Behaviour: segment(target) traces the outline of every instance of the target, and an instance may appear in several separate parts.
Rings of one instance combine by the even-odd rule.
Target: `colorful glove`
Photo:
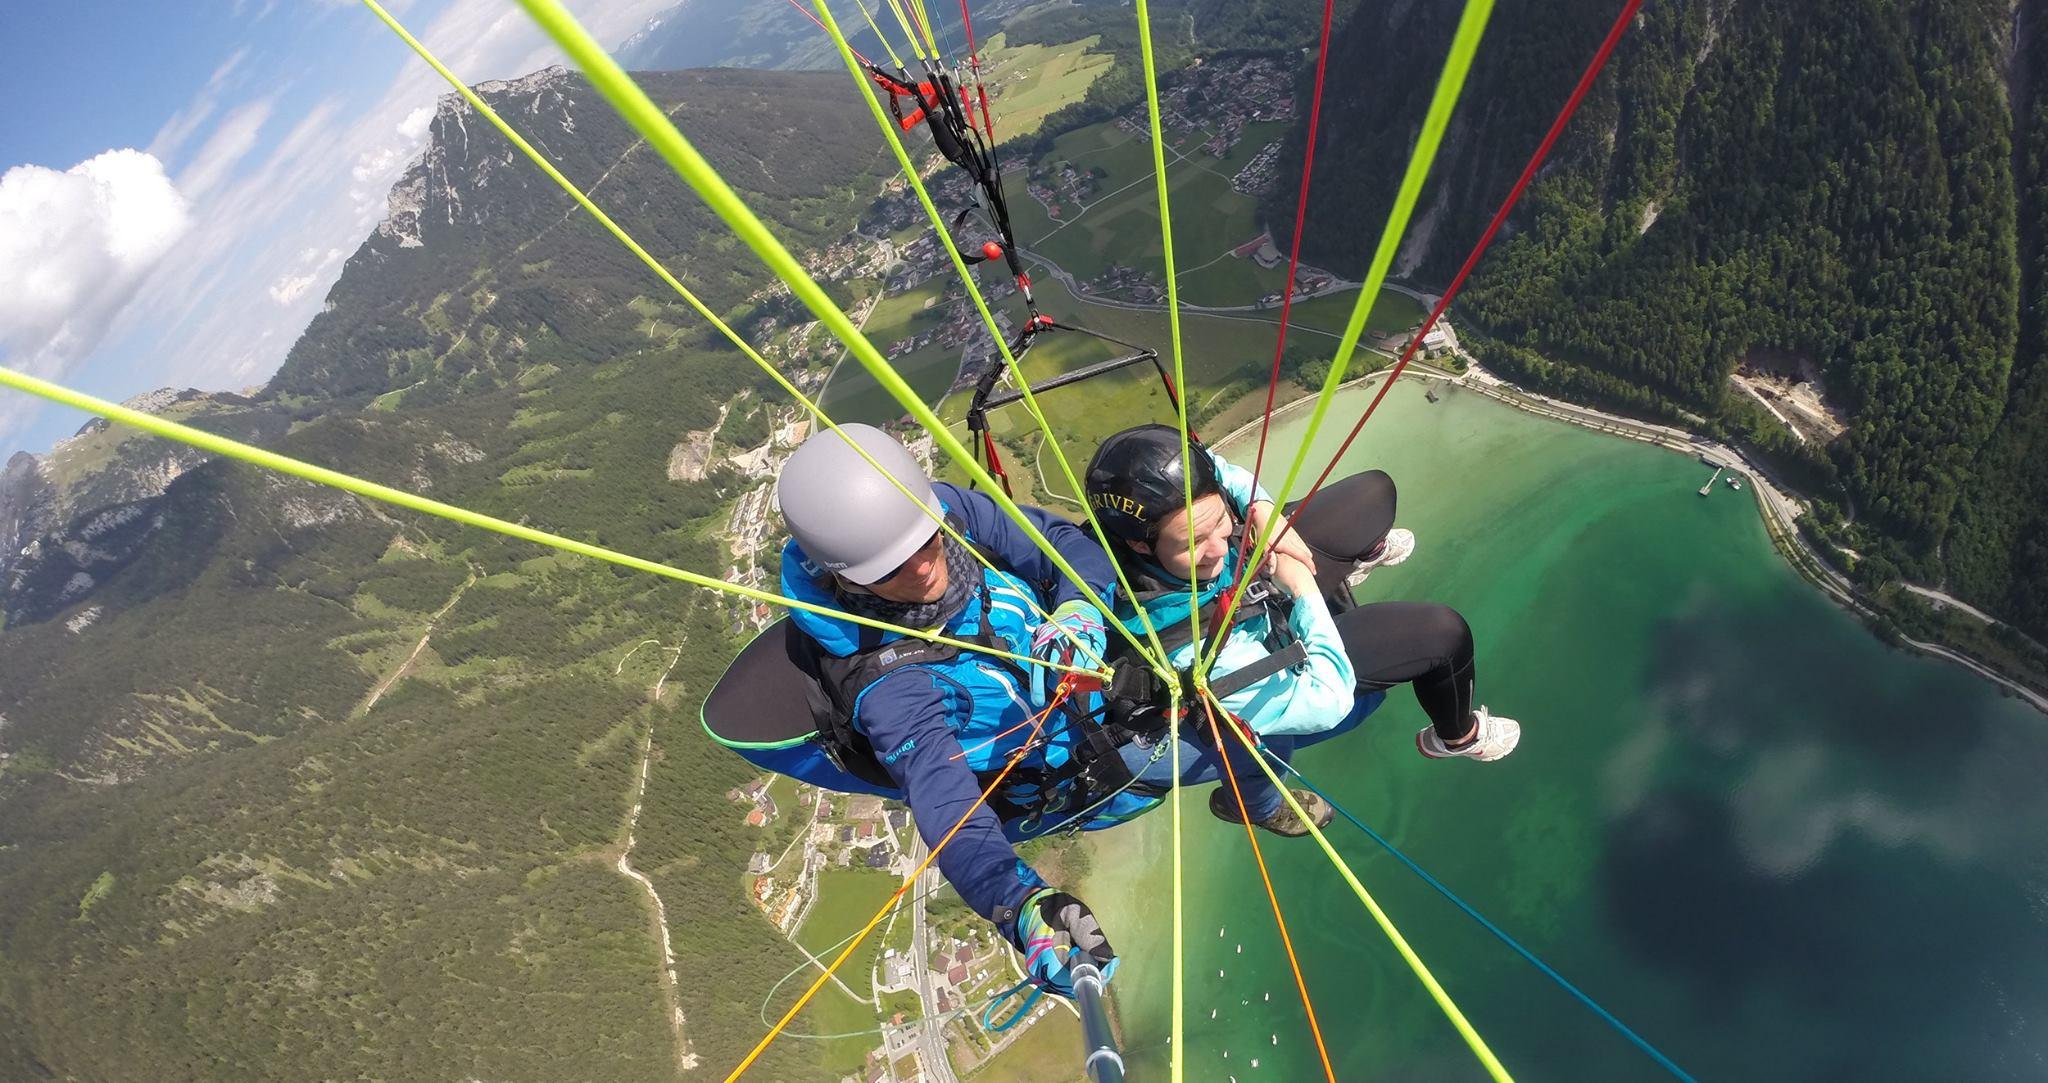
[[[1090,908],[1072,895],[1044,887],[1029,895],[1005,930],[1024,957],[1024,967],[1030,981],[1051,992],[1071,998],[1075,993],[1069,963],[1092,962],[1102,973],[1105,982],[1113,975],[1118,960]],[[1071,947],[1063,959],[1057,948],[1063,936]]]
[[[1088,601],[1076,599],[1064,603],[1054,610],[1050,619],[1040,625],[1032,637],[1032,657],[1062,665],[1091,665],[1104,654],[1107,646],[1106,624],[1100,611]],[[1034,667],[1033,689],[1036,703],[1042,706],[1050,702],[1050,696],[1063,673],[1043,666]],[[1087,653],[1076,649],[1076,640],[1086,645]]]

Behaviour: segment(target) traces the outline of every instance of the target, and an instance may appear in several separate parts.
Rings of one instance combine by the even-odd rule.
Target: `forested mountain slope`
[[[2041,487],[2041,298],[2043,5],[2031,0],[1838,0],[1786,5],[1754,0],[1651,0],[1536,185],[1466,290],[1459,310],[1482,330],[1481,355],[1515,380],[1747,439],[1854,526],[1822,522],[1863,553],[1955,591],[2039,635],[2048,634],[2048,563],[2037,541],[2048,509]],[[1425,285],[1447,280],[1512,182],[1620,5],[1608,0],[1503,0],[1396,270]],[[1370,252],[1461,5],[1451,0],[1362,7],[1333,44],[1331,88],[1303,258],[1357,270]],[[1845,433],[1802,441],[1729,382],[1738,367],[1816,379]],[[1298,178],[1299,133],[1266,216],[1285,231]],[[1388,41],[1409,45],[1389,64]]]
[[[230,463],[175,460],[154,439],[110,443],[92,426],[68,452],[9,465],[4,492],[26,511],[0,524],[58,549],[83,542],[66,497],[98,493],[148,529],[76,597],[13,592],[0,655],[0,1079],[669,1079],[689,1053],[728,1065],[750,1044],[760,993],[749,976],[795,968],[801,959],[746,903],[736,877],[758,839],[722,804],[744,765],[708,748],[693,711],[733,648],[736,607],[700,591],[571,559]],[[692,568],[722,570],[731,501],[758,484],[724,460],[768,438],[760,375],[523,162],[475,115],[448,102],[435,120],[431,146],[393,193],[393,216],[358,251],[275,382],[255,398],[150,405],[378,481]],[[641,79],[793,248],[803,251],[843,233],[879,188],[887,162],[843,76],[685,71]],[[662,259],[755,334],[774,329],[779,305],[741,250],[580,79],[555,71],[487,87],[487,96]],[[644,748],[652,751],[633,859],[692,932],[676,942],[685,1028],[671,1017],[644,889],[618,872]],[[716,426],[729,403],[720,451],[695,480],[670,476],[670,454],[688,432]],[[814,1078],[818,1046],[787,1042],[765,1062],[764,1078]],[[175,473],[140,499],[117,483]]]
[[[501,384],[527,353],[586,360],[641,346],[645,339],[633,319],[617,319],[617,306],[646,289],[648,271],[621,244],[590,225],[573,201],[485,122],[447,98],[432,123],[433,141],[391,192],[391,215],[349,260],[344,275],[270,384],[272,394],[349,399],[409,387],[408,405],[458,389]],[[791,248],[817,247],[841,235],[874,192],[839,170],[848,162],[880,161],[863,104],[847,95],[844,74],[795,75],[734,70],[646,73],[640,80],[734,187],[759,207],[774,207]],[[487,84],[528,139],[708,303],[721,311],[763,288],[754,258],[735,242],[698,243],[725,233],[713,214],[653,154],[635,153],[640,141],[579,78],[554,67],[517,81]]]
[[[1982,450],[1957,511],[1944,556],[1958,592],[2000,607],[2038,635],[2048,627],[2048,6],[2028,3],[2023,11],[2013,68],[2016,100],[2014,162],[2019,190],[2020,333],[2003,417]]]
[[[778,70],[843,70],[843,63],[829,37],[800,10],[786,3],[764,4],[751,0],[685,0],[657,15],[612,51],[622,65],[638,70],[726,67]],[[883,57],[888,54],[860,14],[850,7],[835,14],[852,48],[864,56]],[[871,14],[886,22],[891,42],[901,43],[901,32],[884,6],[870,5]],[[950,33],[958,35],[958,16],[941,6],[932,8],[933,17]]]

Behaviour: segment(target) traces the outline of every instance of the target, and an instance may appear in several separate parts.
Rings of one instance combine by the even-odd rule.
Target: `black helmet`
[[[1185,508],[1187,497],[1183,481],[1180,430],[1161,423],[1130,428],[1109,437],[1099,446],[1088,467],[1085,483],[1088,502],[1105,531],[1127,542],[1153,543],[1164,520]],[[1208,452],[1190,436],[1191,489],[1194,498],[1221,492],[1216,467]]]

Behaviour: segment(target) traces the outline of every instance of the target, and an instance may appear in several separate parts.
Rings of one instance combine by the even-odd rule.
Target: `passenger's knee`
[[[1445,655],[1456,657],[1470,656],[1474,649],[1474,638],[1469,624],[1457,610],[1449,606],[1435,603],[1421,603],[1426,610],[1419,623],[1432,643],[1442,644]]]
[[[1365,506],[1369,507],[1383,502],[1389,508],[1394,507],[1397,497],[1397,488],[1391,476],[1383,470],[1373,469],[1354,475],[1354,483],[1357,487],[1358,497]]]
[[[1294,525],[1311,546],[1341,561],[1362,559],[1380,542],[1394,518],[1396,495],[1394,482],[1385,471],[1369,470],[1348,476],[1329,486],[1323,494],[1308,504],[1308,510]],[[1286,509],[1291,515],[1300,507],[1298,503]]]

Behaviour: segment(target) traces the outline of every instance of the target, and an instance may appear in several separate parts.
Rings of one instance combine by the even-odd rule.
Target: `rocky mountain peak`
[[[497,178],[522,167],[520,152],[503,139],[459,94],[449,93],[439,98],[427,144],[388,193],[386,218],[377,226],[375,236],[395,243],[399,249],[425,247],[430,223],[452,227],[481,224],[489,212],[486,204],[474,196]],[[515,79],[484,81],[472,89],[533,143],[545,149],[548,135],[572,135],[577,131],[572,91],[582,85],[575,73],[557,64]],[[521,188],[535,180],[526,170],[511,174]]]
[[[9,458],[0,472],[0,570],[4,570],[12,558],[23,550],[48,524],[52,490],[41,459],[27,452],[18,452]]]

